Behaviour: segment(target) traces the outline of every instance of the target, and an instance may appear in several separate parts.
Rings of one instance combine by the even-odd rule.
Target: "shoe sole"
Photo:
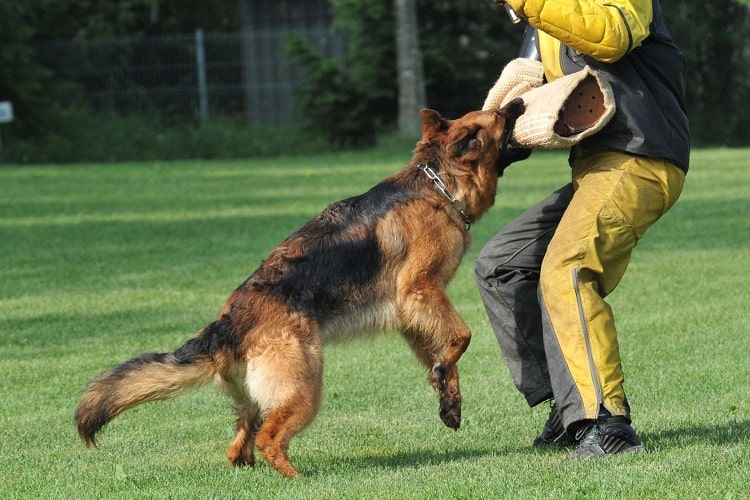
[[[603,457],[620,455],[624,454],[641,453],[645,453],[646,451],[644,445],[636,445],[615,453],[608,453],[601,449],[601,453],[597,453],[584,456],[579,455],[575,451],[569,455],[568,459],[572,461],[581,460],[586,460]]]

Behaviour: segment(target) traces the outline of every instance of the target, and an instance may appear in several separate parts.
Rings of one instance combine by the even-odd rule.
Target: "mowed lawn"
[[[511,168],[501,180],[495,208],[471,230],[475,241],[448,291],[474,333],[472,344],[460,362],[465,420],[457,433],[440,423],[437,398],[426,382],[426,375],[398,334],[389,334],[327,347],[325,401],[316,422],[292,442],[290,455],[305,477],[290,482],[261,461],[255,468],[231,469],[223,455],[235,429],[230,400],[209,385],[172,401],[147,404],[119,416],[100,435],[100,449],[87,449],[79,442],[72,418],[78,400],[87,383],[101,371],[144,352],[171,352],[213,318],[228,295],[286,235],[333,201],[360,193],[408,162],[410,145],[364,152],[269,160],[0,167],[0,498],[540,498],[749,498],[750,474],[750,150],[696,149],[682,199],[638,244],[627,275],[610,300],[616,314],[627,389],[636,427],[649,453],[570,463],[566,451],[536,451],[530,444],[547,417],[547,405],[529,409],[512,384],[474,286],[472,263],[483,243],[507,221],[563,183],[569,175],[564,153],[538,153]]]

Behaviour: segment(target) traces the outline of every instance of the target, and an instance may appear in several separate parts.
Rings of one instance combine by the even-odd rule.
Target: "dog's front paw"
[[[440,409],[439,414],[441,419],[446,426],[454,430],[458,430],[460,428],[461,418],[461,403],[460,399],[444,399],[440,401]]]

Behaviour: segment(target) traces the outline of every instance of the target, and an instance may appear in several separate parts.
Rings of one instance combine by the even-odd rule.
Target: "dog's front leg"
[[[440,402],[439,413],[441,419],[445,425],[452,429],[456,430],[460,427],[461,419],[461,405],[462,399],[460,391],[458,369],[457,365],[453,365],[449,372],[446,373],[446,366],[443,362],[438,362],[433,366],[430,378],[431,383],[438,393]]]
[[[440,402],[440,418],[448,428],[459,429],[461,420],[461,396],[458,370],[456,364],[469,345],[471,333],[468,327],[455,310],[441,287],[427,287],[428,293],[424,291],[406,294],[401,307],[403,325],[402,332],[420,361],[430,370],[428,381],[438,394]]]
[[[450,334],[451,341],[433,365],[431,370],[430,381],[432,385],[438,393],[440,402],[439,415],[444,424],[450,428],[456,430],[460,427],[461,419],[461,405],[462,399],[459,382],[459,374],[457,364],[458,360],[468,347],[471,334],[469,329],[454,310],[451,323],[454,332]]]

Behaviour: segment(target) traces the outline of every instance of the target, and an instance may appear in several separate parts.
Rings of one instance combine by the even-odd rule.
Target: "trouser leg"
[[[572,184],[558,190],[507,225],[484,246],[475,264],[475,277],[490,321],[516,387],[525,397],[529,405],[533,406],[552,397],[552,392],[542,336],[542,322],[538,296],[538,288],[541,265],[550,240],[573,194]]]
[[[575,193],[549,245],[541,268],[540,283],[540,297],[545,346],[554,396],[569,432],[571,424],[596,418],[602,406],[613,415],[623,415],[629,418],[629,409],[623,388],[623,376],[613,315],[605,298],[619,283],[628,265],[632,249],[650,226],[673,205],[681,191],[685,175],[670,163],[614,153],[606,153],[577,161],[573,170]]]

